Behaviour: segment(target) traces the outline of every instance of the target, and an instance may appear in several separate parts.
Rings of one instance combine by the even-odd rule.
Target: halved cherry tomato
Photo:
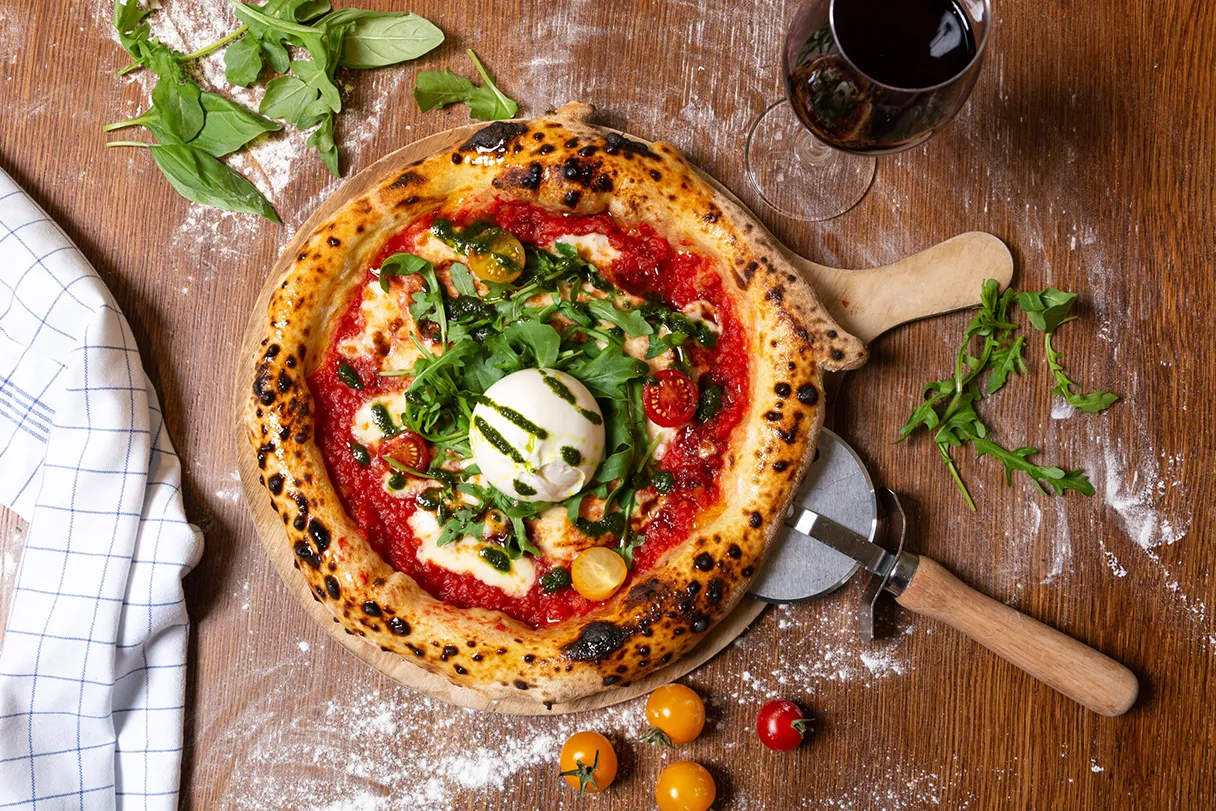
[[[647,417],[658,426],[671,428],[678,427],[690,421],[696,412],[699,396],[697,386],[688,375],[674,369],[665,369],[656,373],[654,381],[646,384],[643,390],[643,403]]]
[[[796,704],[786,700],[774,700],[764,704],[757,717],[756,728],[758,737],[765,746],[776,751],[790,751],[797,748],[802,742],[810,721]]]
[[[430,463],[430,453],[427,443],[421,436],[410,431],[403,431],[383,441],[380,447],[381,454],[390,457],[401,465],[417,471],[425,471]]]
[[[593,601],[603,600],[613,595],[621,586],[627,575],[627,567],[621,556],[616,552],[606,547],[593,547],[580,552],[571,565],[571,575],[574,589],[582,596]]]
[[[707,811],[711,807],[716,796],[716,786],[710,773],[699,764],[688,761],[681,761],[668,766],[661,774],[656,787],[656,800],[660,811]]]
[[[642,738],[648,742],[677,746],[690,742],[699,736],[705,724],[705,709],[703,701],[696,692],[684,685],[678,684],[669,684],[657,688],[649,697],[646,704],[646,715],[651,728]]]
[[[602,734],[590,731],[581,731],[570,737],[562,747],[560,754],[560,773],[572,787],[578,789],[580,793],[593,793],[605,790],[615,779],[618,768],[618,758],[609,740]]]
[[[525,250],[520,240],[510,234],[501,233],[490,242],[488,251],[483,252],[469,253],[467,257],[467,265],[477,278],[483,281],[499,283],[513,282],[522,274],[526,260]]]

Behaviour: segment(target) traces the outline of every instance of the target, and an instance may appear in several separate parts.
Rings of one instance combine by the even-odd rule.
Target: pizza
[[[243,422],[299,575],[347,632],[492,699],[523,696],[551,705],[630,683],[686,654],[742,598],[805,472],[823,419],[822,373],[861,365],[865,347],[835,324],[768,234],[732,199],[697,173],[672,145],[645,142],[588,124],[591,107],[573,103],[544,118],[490,123],[448,149],[393,171],[319,224],[305,239],[275,287],[264,320]]]

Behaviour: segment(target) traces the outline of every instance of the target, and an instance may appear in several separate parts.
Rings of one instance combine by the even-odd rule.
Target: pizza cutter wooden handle
[[[1006,660],[1060,692],[1101,715],[1118,716],[1128,711],[1138,696],[1138,681],[1130,670],[1094,649],[971,588],[934,561],[921,556],[915,573],[903,592],[895,598],[901,605],[920,614],[937,619],[966,634]]]
[[[1004,290],[1013,277],[1013,261],[1009,250],[999,238],[984,232],[968,232],[952,238],[892,264],[872,269],[854,270],[831,268],[792,254],[789,258],[803,269],[821,299],[836,321],[845,329],[867,343],[894,326],[910,321],[978,304],[982,282],[994,278]]]

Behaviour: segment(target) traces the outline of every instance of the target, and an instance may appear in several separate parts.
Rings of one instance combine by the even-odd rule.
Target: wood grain
[[[1215,267],[1216,55],[1216,5],[1196,0],[1099,1],[1085,4],[1001,3],[985,70],[961,115],[924,147],[880,161],[874,187],[858,207],[834,221],[806,226],[756,211],[783,243],[826,266],[883,266],[965,231],[990,231],[1012,248],[1019,288],[1061,287],[1081,293],[1082,317],[1057,336],[1067,369],[1088,388],[1111,388],[1124,397],[1108,414],[1055,419],[1040,347],[1028,346],[1029,372],[982,408],[1002,442],[1042,448],[1045,461],[1089,470],[1099,495],[1049,498],[965,452],[957,460],[980,506],[969,514],[929,442],[890,443],[926,380],[947,374],[964,314],[910,324],[873,343],[870,364],[844,377],[834,400],[834,428],[858,450],[877,480],[908,496],[911,549],[935,558],[972,586],[1127,663],[1143,684],[1138,706],[1119,720],[1095,716],[956,634],[904,611],[892,615],[889,636],[867,650],[854,641],[852,612],[860,583],[822,602],[766,612],[740,640],[688,679],[711,702],[708,732],[678,754],[707,764],[718,781],[723,809],[1200,808],[1216,803],[1216,721],[1206,700],[1216,676],[1216,583],[1212,545],[1216,431],[1205,406],[1216,398]],[[188,512],[207,537],[203,562],[185,582],[193,622],[184,807],[207,809],[339,808],[371,796],[367,808],[517,809],[585,806],[558,780],[546,753],[578,725],[636,734],[638,704],[551,720],[486,716],[423,701],[350,657],[299,610],[260,548],[240,498],[227,389],[245,320],[270,268],[302,218],[336,188],[317,159],[303,155],[283,174],[270,159],[247,169],[284,215],[286,228],[194,211],[165,186],[144,153],[105,151],[100,125],[139,112],[148,90],[111,74],[124,60],[107,32],[109,0],[7,0],[0,8],[0,164],[60,221],[107,281],[132,324],[185,468]],[[583,97],[603,110],[602,123],[674,143],[755,209],[741,159],[748,122],[782,92],[776,55],[797,0],[537,3],[418,0],[408,6],[444,27],[449,42],[417,65],[356,75],[337,134],[352,171],[418,138],[465,123],[463,109],[420,114],[408,96],[415,69],[468,68],[462,48],[472,46],[528,114]],[[790,756],[764,751],[749,730],[760,702],[777,693],[803,702],[817,719],[810,744]],[[616,736],[624,765],[616,786],[594,804],[600,809],[648,809],[665,756]],[[514,751],[501,783],[451,765],[446,756]],[[0,580],[10,590],[24,535],[12,517],[0,521]],[[224,2],[163,0],[223,21]],[[363,706],[378,725],[356,725],[346,715]],[[359,0],[355,5],[400,8],[387,0]]]

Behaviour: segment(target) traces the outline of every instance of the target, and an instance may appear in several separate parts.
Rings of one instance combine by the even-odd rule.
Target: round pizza
[[[567,701],[634,681],[687,653],[743,596],[809,463],[822,419],[822,373],[862,364],[865,348],[835,324],[769,236],[741,207],[696,172],[670,144],[643,142],[588,124],[591,107],[574,103],[545,118],[491,123],[449,149],[394,171],[314,228],[277,283],[266,315],[244,423],[299,573],[347,632],[493,699],[524,696],[546,703]]]

